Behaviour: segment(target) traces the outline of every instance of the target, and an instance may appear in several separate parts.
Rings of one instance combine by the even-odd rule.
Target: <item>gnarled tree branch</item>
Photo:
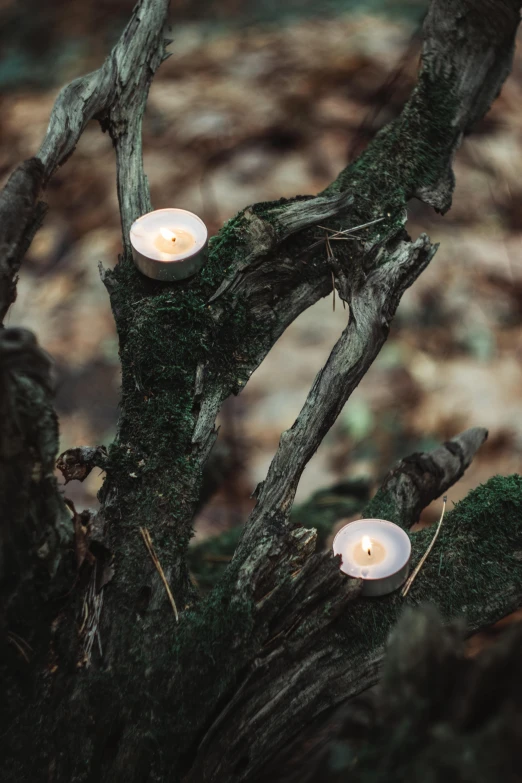
[[[245,593],[255,584],[256,616],[252,637],[262,633],[259,645],[246,672],[242,672],[240,688],[236,685],[227,704],[213,722],[194,755],[196,760],[187,781],[214,781],[236,777],[241,781],[262,780],[275,773],[264,769],[267,759],[289,744],[290,750],[281,757],[293,756],[300,731],[324,711],[359,694],[378,681],[385,639],[404,607],[426,599],[438,606],[447,620],[466,616],[469,633],[492,623],[518,606],[522,600],[521,531],[522,479],[516,476],[505,479],[497,477],[473,492],[446,515],[442,533],[406,600],[396,593],[378,600],[357,598],[358,592],[343,593],[345,581],[355,586],[357,580],[347,580],[337,572],[338,588],[317,589],[317,580],[334,578],[335,560],[327,553],[310,555],[301,571],[295,565],[295,544],[301,528],[278,537],[279,549],[265,541],[265,557],[241,566],[237,585]],[[416,455],[425,467],[422,477],[417,476],[418,507],[430,501],[461,475],[462,463],[456,461],[445,471],[439,467],[446,462],[447,447],[441,447],[430,454]],[[377,496],[382,517],[413,525],[410,500],[401,492],[381,490]],[[468,463],[484,438],[485,431],[477,428],[461,434],[454,441],[460,443]],[[412,535],[412,564],[421,557],[434,532],[425,529]],[[383,488],[391,487],[404,469],[407,482],[412,460],[404,460],[384,479]],[[305,575],[310,589],[303,595],[292,588]],[[494,524],[495,518],[502,518],[501,531]],[[372,501],[364,514],[373,514]],[[240,772],[234,767],[242,760]],[[280,613],[286,624],[281,628]]]
[[[388,475],[379,491],[366,508],[366,515],[370,517],[381,518],[381,514],[389,513],[390,509],[394,507],[401,513],[395,517],[385,517],[408,530],[418,519],[422,510],[459,480],[488,436],[487,430],[476,426],[465,431],[430,453],[415,453],[403,460]]]
[[[45,213],[46,206],[38,201],[41,192],[59,166],[63,165],[74,150],[88,122],[94,118],[105,124],[111,114],[122,135],[130,133],[131,140],[140,140],[123,165],[131,166],[133,178],[128,196],[121,191],[122,204],[137,197],[145,200],[138,203],[144,213],[148,204],[148,190],[141,166],[141,118],[153,75],[165,55],[162,34],[169,2],[165,0],[140,0],[118,43],[104,63],[97,71],[75,80],[61,91],[54,105],[46,135],[36,156],[20,165],[11,176],[0,196],[0,323],[16,296],[16,277],[22,259]],[[127,127],[129,114],[132,118],[131,128]],[[140,108],[135,110],[136,100]]]

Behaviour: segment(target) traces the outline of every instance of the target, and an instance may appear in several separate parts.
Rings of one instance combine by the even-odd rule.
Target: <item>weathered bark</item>
[[[0,686],[3,731],[31,701],[32,681],[36,673],[40,676],[47,662],[52,623],[61,605],[60,597],[69,591],[74,582],[73,525],[71,515],[58,492],[54,475],[54,463],[58,441],[57,421],[51,403],[50,361],[48,356],[39,348],[33,335],[28,330],[11,328],[0,331]]]
[[[45,203],[37,201],[44,179],[44,171],[40,160],[32,158],[20,165],[11,176],[0,194],[0,323],[2,323],[8,309],[16,297],[16,277],[22,259],[43,219],[46,210]]]
[[[416,453],[403,460],[388,475],[379,491],[366,508],[366,516],[389,519],[407,528],[414,524],[418,519],[422,510],[459,480],[471,463],[477,451],[487,438],[488,432],[484,428],[474,427],[463,432],[430,453]],[[400,512],[400,518],[385,516],[389,512],[390,500]]]
[[[476,452],[488,436],[484,428],[475,427],[462,433],[432,452],[414,454],[403,460],[387,475],[382,486],[369,504],[369,483],[363,479],[349,480],[318,491],[305,503],[292,510],[291,523],[293,527],[314,528],[317,534],[316,549],[321,549],[336,522],[345,517],[351,517],[365,507],[365,516],[390,519],[408,528],[418,520],[422,510],[459,480],[473,459]],[[217,584],[226,564],[232,560],[241,536],[241,528],[235,528],[206,540],[189,550],[189,565],[198,585],[206,589]]]
[[[522,626],[516,626],[489,649],[473,659],[465,657],[465,623],[457,621],[446,625],[431,607],[406,611],[389,638],[380,684],[323,717],[294,750],[294,757],[278,758],[264,778],[275,783],[346,783],[421,781],[428,783],[443,783],[448,780],[485,782],[504,781],[515,783],[519,780],[522,762],[522,682],[520,671],[522,648]]]
[[[33,637],[35,620],[62,561],[67,547],[71,544],[73,535],[71,516],[57,491],[54,475],[54,464],[58,439],[57,421],[51,403],[50,360],[37,344],[33,335],[25,329],[11,328],[0,331],[0,472],[0,618],[5,632],[7,625],[25,636]]]
[[[211,239],[208,262],[199,275],[178,284],[163,284],[141,277],[131,259],[128,236],[129,223],[151,207],[141,159],[141,121],[150,82],[164,55],[165,0],[141,0],[115,49],[100,70],[66,87],[57,100],[47,135],[37,158],[16,172],[8,185],[20,199],[3,194],[0,246],[6,248],[0,274],[0,313],[4,313],[14,295],[13,281],[25,246],[42,212],[36,201],[41,186],[70,154],[89,118],[96,117],[110,134],[116,150],[124,251],[114,272],[103,272],[119,333],[122,368],[122,401],[117,439],[109,450],[100,513],[89,523],[74,512],[79,573],[50,626],[50,642],[39,647],[30,691],[4,703],[8,730],[2,737],[7,779],[131,782],[184,779],[188,783],[263,779],[265,763],[325,710],[356,695],[377,681],[384,642],[404,603],[397,594],[373,602],[359,597],[359,583],[343,576],[331,554],[316,552],[315,532],[294,525],[289,514],[302,470],[383,345],[402,294],[430,262],[436,249],[424,234],[412,243],[404,228],[406,202],[415,195],[443,212],[450,207],[453,184],[451,162],[462,136],[489,107],[509,70],[521,2],[433,0],[424,28],[425,42],[418,84],[399,118],[382,131],[361,157],[322,194],[248,207]],[[295,425],[284,434],[229,568],[209,595],[199,602],[188,574],[187,551],[194,511],[199,502],[204,464],[215,440],[215,417],[225,397],[240,391],[275,341],[297,315],[331,290],[333,275],[339,295],[348,304],[347,325],[315,382]],[[491,479],[447,515],[442,534],[405,603],[429,597],[449,619],[466,614],[471,631],[496,620],[522,601],[521,526],[522,478]],[[425,504],[442,492],[462,473],[483,439],[484,431],[469,431],[430,456],[407,460],[389,477],[367,511],[410,525]],[[344,231],[359,226],[358,240],[327,255],[317,223]],[[178,624],[157,569],[139,532],[146,526],[182,616]],[[425,549],[428,532],[412,535],[414,559]],[[51,489],[58,516],[60,500]]]

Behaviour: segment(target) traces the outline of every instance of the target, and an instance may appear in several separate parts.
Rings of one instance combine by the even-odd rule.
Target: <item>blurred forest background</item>
[[[152,85],[144,126],[144,159],[155,209],[174,205],[194,211],[204,219],[213,235],[223,222],[249,203],[321,191],[401,108],[415,81],[420,50],[419,29],[428,2],[329,0],[171,0],[171,58],[162,65]],[[386,345],[302,477],[297,501],[342,479],[365,477],[372,488],[397,459],[418,449],[428,448],[472,425],[487,426],[491,435],[466,475],[449,493],[450,503],[494,473],[522,472],[522,362],[522,54],[518,51],[511,76],[493,108],[458,153],[455,168],[457,184],[452,211],[442,218],[418,202],[410,203],[408,229],[414,238],[423,230],[442,245],[433,262],[402,301]],[[114,159],[110,140],[93,121],[82,137],[75,154],[53,178],[46,194],[50,210],[23,263],[16,301],[6,323],[31,328],[56,362],[56,405],[60,419],[62,450],[79,445],[108,444],[115,434],[118,412],[119,368],[117,341],[107,293],[99,277],[98,262],[113,267],[121,248]],[[128,19],[134,0],[0,0],[1,32],[0,176],[3,182],[18,162],[35,154],[44,135],[54,98],[66,82],[100,65]],[[224,485],[197,518],[197,539],[237,524],[247,515],[256,483],[264,477],[282,430],[292,425],[313,380],[345,324],[347,312],[329,297],[304,313],[285,333],[239,397],[228,400],[221,414],[220,442],[235,464]],[[68,484],[67,493],[80,507],[94,507],[102,477],[96,469],[85,482]],[[432,522],[440,514],[440,500],[424,512],[423,523]]]

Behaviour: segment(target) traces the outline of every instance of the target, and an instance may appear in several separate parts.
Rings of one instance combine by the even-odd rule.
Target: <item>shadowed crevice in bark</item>
[[[25,680],[30,670],[42,665],[59,596],[69,590],[74,581],[74,559],[71,555],[73,528],[71,515],[58,492],[54,471],[54,463],[58,444],[58,425],[51,401],[50,361],[29,331],[19,328],[0,329],[0,680],[3,686],[4,702],[21,707]]]
[[[491,647],[472,660],[465,657],[465,623],[459,620],[447,625],[431,606],[405,611],[388,640],[381,683],[358,697],[324,714],[263,772],[259,780],[270,780],[274,783],[343,783],[348,779],[355,783],[418,780],[443,783],[450,775],[459,780],[491,781],[496,780],[516,781],[522,760],[520,722],[513,718],[522,712],[522,691],[520,685],[520,658],[522,651],[522,627],[517,625]]]

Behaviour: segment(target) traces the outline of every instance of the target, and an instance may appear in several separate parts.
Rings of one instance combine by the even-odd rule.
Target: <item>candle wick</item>
[[[371,556],[371,550],[372,549],[368,548],[368,555]]]

